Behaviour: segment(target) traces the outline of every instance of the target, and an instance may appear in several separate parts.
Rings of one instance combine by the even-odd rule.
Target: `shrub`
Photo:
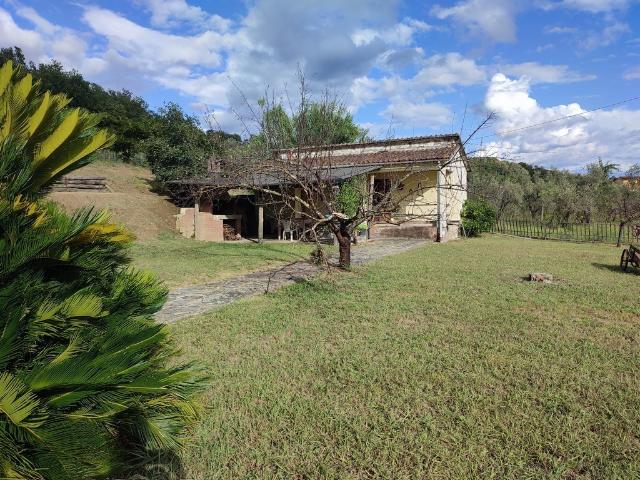
[[[106,214],[83,210],[70,217],[41,198],[55,179],[89,162],[92,153],[113,144],[113,136],[97,127],[99,117],[82,110],[67,108],[68,100],[63,95],[41,94],[29,75],[20,77],[9,61],[0,70],[0,312],[0,478],[51,479],[102,478],[175,449],[179,444],[179,433],[196,412],[188,397],[199,385],[191,367],[168,365],[173,352],[166,328],[155,323],[151,315],[161,307],[167,292],[153,277],[129,268],[126,248],[132,237],[119,227],[109,223]]]
[[[477,199],[470,199],[465,202],[462,211],[462,226],[466,236],[476,236],[483,232],[490,231],[496,218],[496,213],[494,208],[485,201]]]

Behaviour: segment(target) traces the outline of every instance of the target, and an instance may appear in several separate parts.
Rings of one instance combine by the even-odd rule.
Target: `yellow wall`
[[[373,173],[376,179],[381,179],[390,178],[395,186],[400,180],[404,188],[395,192],[393,200],[399,204],[398,219],[404,221],[433,221],[437,219],[437,170],[416,172],[410,174],[406,171],[390,171]],[[461,162],[446,166],[441,177],[441,198],[443,213],[447,221],[459,221],[462,206],[466,198],[466,172]]]

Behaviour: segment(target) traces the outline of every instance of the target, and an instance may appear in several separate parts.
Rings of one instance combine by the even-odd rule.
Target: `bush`
[[[477,236],[481,233],[490,231],[496,219],[496,213],[494,208],[485,201],[477,199],[470,199],[465,202],[462,211],[462,226],[466,236]]]
[[[156,324],[152,316],[163,304],[167,292],[152,276],[131,269],[126,249],[132,237],[119,227],[109,223],[106,214],[83,210],[70,217],[42,198],[48,187],[62,175],[90,162],[91,154],[114,143],[110,133],[96,128],[100,117],[79,109],[67,108],[68,100],[61,95],[41,94],[29,75],[20,77],[9,62],[0,69],[0,269],[0,461],[0,478],[57,479],[103,478],[172,452],[179,446],[179,433],[196,412],[188,397],[199,385],[191,367],[170,365],[173,350],[166,327]]]

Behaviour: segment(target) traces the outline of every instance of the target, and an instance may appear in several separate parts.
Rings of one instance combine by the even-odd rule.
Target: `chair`
[[[294,238],[296,230],[295,229],[292,222],[289,220],[285,221],[281,221],[282,228],[282,239],[286,241],[288,232],[290,239],[290,241],[294,241]]]

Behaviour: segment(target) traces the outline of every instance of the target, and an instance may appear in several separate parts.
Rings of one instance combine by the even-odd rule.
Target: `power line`
[[[640,100],[640,96],[637,96],[620,101],[578,113],[555,118],[550,120],[513,129],[496,132],[492,134],[485,135],[479,138],[486,138],[496,136],[501,136],[516,132],[538,127],[542,126],[562,120],[572,118],[608,108],[631,102],[636,100]]]

